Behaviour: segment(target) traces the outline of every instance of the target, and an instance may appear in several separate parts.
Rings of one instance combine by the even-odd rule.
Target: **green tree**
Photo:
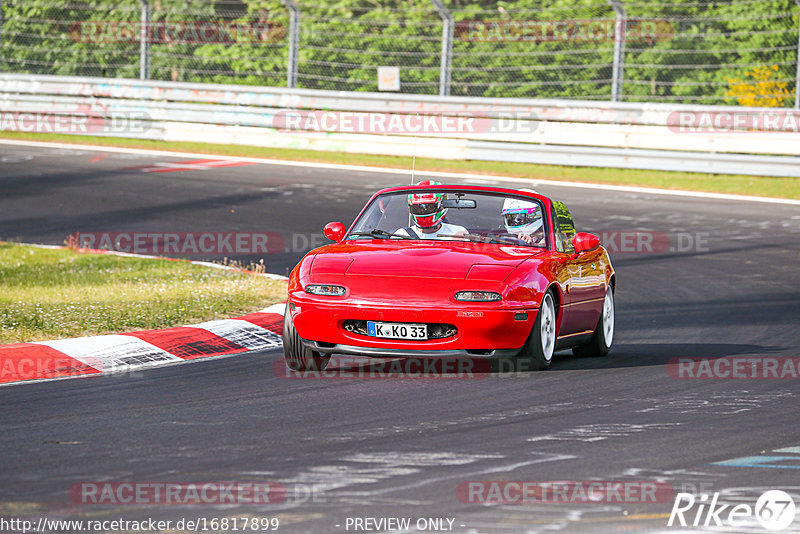
[[[728,95],[730,80],[743,79],[746,72],[770,66],[775,87],[792,94],[797,60],[798,8],[793,0],[746,0],[730,1],[667,0],[663,3],[625,0],[628,15],[623,100],[719,104],[738,102]],[[446,0],[456,22],[451,75],[452,95],[610,99],[615,15],[606,0],[508,0],[490,1]],[[331,0],[323,3],[298,0],[301,10],[298,86],[312,89],[376,91],[378,66],[400,66],[402,93],[438,94],[442,23],[430,0]],[[288,57],[288,11],[280,0],[151,0],[154,26],[176,30],[151,44],[151,75],[153,79],[285,86]],[[3,5],[0,57],[3,71],[105,77],[137,77],[139,73],[139,47],[133,27],[141,15],[138,0],[7,0]],[[189,32],[195,23],[234,28],[227,39],[182,39],[180,27]],[[780,97],[768,105],[791,106],[791,98]]]

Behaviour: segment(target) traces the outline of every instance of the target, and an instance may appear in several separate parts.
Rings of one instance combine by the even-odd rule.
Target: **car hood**
[[[313,279],[327,275],[343,275],[347,277],[366,276],[420,278],[436,278],[497,281],[502,281],[520,264],[533,256],[543,253],[543,249],[529,247],[474,243],[437,241],[433,242],[371,240],[357,243],[350,241],[326,246],[316,250],[310,272]]]

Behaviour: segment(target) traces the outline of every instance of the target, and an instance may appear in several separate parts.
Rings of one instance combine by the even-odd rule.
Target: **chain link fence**
[[[397,2],[398,7],[378,6],[347,9],[338,4],[336,8],[317,4],[299,4],[301,11],[298,75],[298,87],[317,89],[331,89],[351,91],[375,91],[379,90],[377,68],[381,66],[399,66],[402,92],[425,94],[438,94],[439,90],[442,24],[431,1],[404,4]]]
[[[0,65],[3,72],[131,78],[137,77],[158,80],[281,86],[286,84],[288,14],[285,9],[272,10],[237,2],[223,2],[154,0],[144,3],[135,0],[79,2],[65,2],[53,0],[6,0],[2,5],[2,25],[0,29]]]
[[[555,98],[708,104],[731,104],[790,107],[797,104],[798,50],[800,46],[800,0],[751,0],[646,2],[642,0],[516,0],[475,4],[464,0],[344,0],[328,3],[285,0],[105,0],[64,2],[53,0],[5,0],[0,25],[0,69],[6,72],[245,84],[350,91],[376,91],[389,87],[404,93],[492,97]]]

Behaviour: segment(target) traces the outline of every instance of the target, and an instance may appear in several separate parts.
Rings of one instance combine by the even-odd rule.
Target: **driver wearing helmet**
[[[467,235],[467,231],[465,227],[442,222],[448,210],[443,205],[446,198],[446,193],[436,192],[426,192],[408,195],[408,201],[409,211],[413,226],[398,229],[395,233],[401,235],[406,235],[418,239],[437,239],[441,236],[446,237],[457,235]],[[425,180],[416,185],[441,185],[437,181]]]
[[[503,204],[502,213],[504,225],[508,233],[528,244],[539,246],[544,245],[543,217],[538,203],[515,198],[506,198]]]

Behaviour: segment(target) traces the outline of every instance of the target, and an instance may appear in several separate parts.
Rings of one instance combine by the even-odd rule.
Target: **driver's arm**
[[[517,238],[523,241],[528,244],[535,245],[537,246],[543,244],[544,240],[544,235],[538,232],[536,234],[520,233],[515,235]]]

